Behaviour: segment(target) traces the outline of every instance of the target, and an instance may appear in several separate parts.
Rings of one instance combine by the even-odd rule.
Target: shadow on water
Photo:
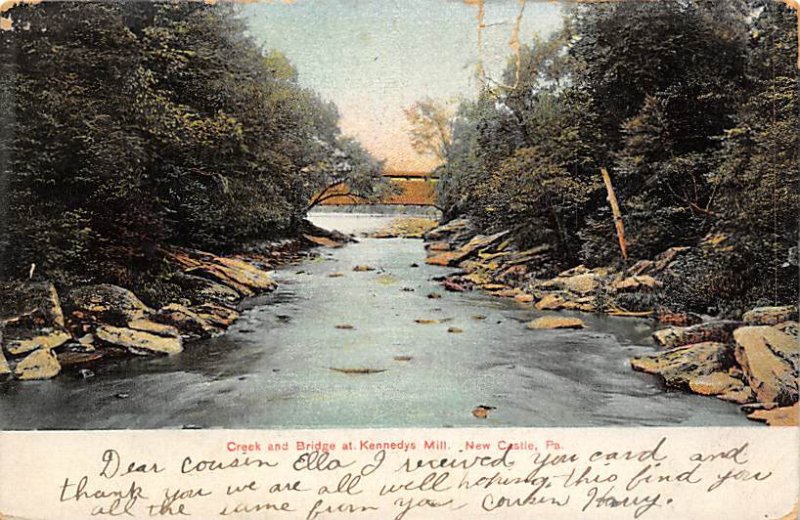
[[[648,321],[581,314],[589,329],[577,331],[530,331],[522,324],[542,314],[515,302],[478,293],[458,294],[446,292],[431,279],[449,270],[424,264],[422,241],[362,239],[358,244],[324,252],[320,257],[274,273],[281,286],[276,292],[244,302],[242,318],[224,335],[189,345],[182,354],[167,358],[130,358],[96,367],[94,377],[85,380],[72,373],[44,383],[11,381],[0,384],[0,427],[6,429],[195,428],[569,426],[666,426],[749,425],[736,406],[710,398],[666,391],[655,377],[631,371],[628,357],[653,350]],[[317,225],[355,233],[384,224],[388,218],[351,215],[316,216]],[[481,404],[496,407],[486,420],[472,417],[471,410]],[[353,265],[373,265],[375,272],[353,272]],[[441,295],[440,300],[426,297],[432,291]],[[462,333],[447,332],[450,327],[462,329]]]

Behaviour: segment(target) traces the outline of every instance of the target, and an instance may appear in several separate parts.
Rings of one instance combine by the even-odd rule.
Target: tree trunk
[[[612,210],[616,231],[621,252],[623,259],[628,260],[627,248],[624,231],[624,226],[617,199],[612,185],[610,176],[606,168],[601,168],[601,173],[607,190],[609,202]]]

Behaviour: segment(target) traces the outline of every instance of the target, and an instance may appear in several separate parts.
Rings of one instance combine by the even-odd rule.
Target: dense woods
[[[691,246],[673,280],[659,296],[668,307],[715,312],[745,304],[794,303],[798,284],[798,184],[797,25],[794,11],[774,0],[740,0],[730,1],[672,0],[657,2],[626,2],[575,6],[566,15],[563,31],[524,47],[518,60],[511,59],[502,82],[486,84],[478,100],[462,102],[439,135],[447,135],[445,163],[440,167],[439,202],[447,219],[466,215],[486,230],[508,229],[525,246],[552,245],[550,273],[582,263],[591,266],[623,264],[614,218],[601,172],[606,169],[620,207],[628,264],[654,256],[673,246]]]
[[[299,84],[297,71],[281,52],[262,50],[247,34],[234,6],[197,3],[105,2],[50,2],[17,6],[7,13],[13,20],[13,30],[0,32],[1,94],[4,101],[0,132],[3,201],[0,205],[0,278],[27,278],[34,263],[36,278],[48,277],[63,284],[107,282],[131,286],[141,274],[161,270],[161,244],[173,244],[226,252],[249,241],[279,238],[296,232],[314,195],[346,181],[351,191],[366,199],[375,195],[382,166],[355,141],[340,134],[336,107]]]

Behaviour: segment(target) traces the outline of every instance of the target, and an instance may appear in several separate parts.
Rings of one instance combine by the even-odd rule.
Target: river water
[[[511,301],[478,293],[446,293],[432,278],[451,269],[424,265],[423,242],[405,239],[362,239],[341,249],[324,249],[321,257],[277,271],[278,291],[247,302],[241,319],[223,336],[188,345],[182,354],[167,358],[135,358],[100,367],[89,380],[66,374],[48,382],[0,382],[0,429],[243,428],[562,426],[690,426],[750,424],[734,405],[711,398],[665,391],[656,377],[631,371],[627,357],[653,350],[650,325],[644,320],[580,315],[590,328],[579,331],[527,331],[525,322],[543,314]],[[356,234],[385,224],[391,217],[320,214],[313,216],[316,224]],[[478,405],[495,407],[486,419],[478,419],[470,413]],[[349,374],[331,369],[380,369],[370,374]],[[353,272],[354,265],[372,265],[377,271]],[[434,324],[415,323],[416,319],[441,321]],[[428,299],[428,293],[440,293],[441,299]],[[461,328],[463,333],[448,333],[450,327]]]

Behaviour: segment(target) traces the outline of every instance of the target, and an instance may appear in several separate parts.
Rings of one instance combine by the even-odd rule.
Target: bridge
[[[418,206],[434,206],[436,202],[436,184],[439,180],[432,176],[430,172],[391,171],[384,173],[384,177],[389,179],[390,183],[399,188],[399,192],[375,203],[369,203],[351,196],[347,195],[348,190],[346,186],[341,186],[337,191],[342,195],[336,195],[326,199],[320,205],[331,206],[360,205],[369,204]]]

